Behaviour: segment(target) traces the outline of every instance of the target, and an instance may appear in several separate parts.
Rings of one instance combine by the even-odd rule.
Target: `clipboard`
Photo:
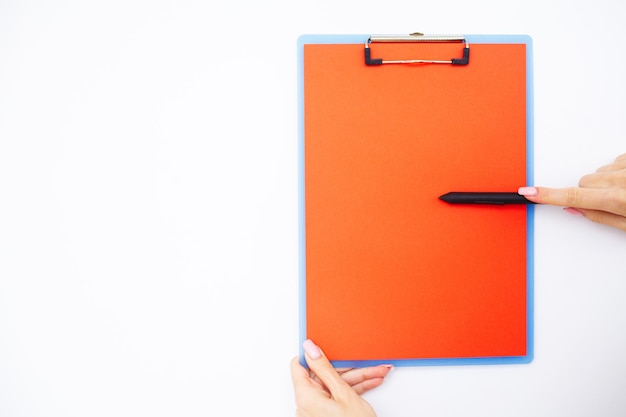
[[[300,340],[313,339],[336,367],[370,366],[383,363],[399,366],[497,364],[524,364],[533,360],[533,239],[534,208],[530,205],[449,205],[437,198],[448,191],[514,191],[521,186],[533,183],[533,85],[531,37],[523,35],[409,36],[336,35],[303,35],[298,39],[299,95],[299,210]]]

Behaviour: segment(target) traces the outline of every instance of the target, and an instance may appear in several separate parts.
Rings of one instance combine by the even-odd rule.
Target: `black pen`
[[[498,205],[509,204],[536,204],[515,192],[450,192],[439,197],[439,198],[444,201],[451,204],[494,204]]]

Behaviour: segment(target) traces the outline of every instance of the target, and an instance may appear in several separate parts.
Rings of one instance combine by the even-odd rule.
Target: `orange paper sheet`
[[[525,356],[527,347],[527,212],[527,206],[448,205],[437,198],[448,191],[514,191],[526,183],[526,44],[472,44],[469,66],[432,65],[364,66],[362,44],[305,44],[304,49],[304,148],[306,316],[306,336],[320,345],[331,360],[373,360]],[[460,55],[460,45],[406,44],[372,44],[372,57],[405,58],[420,56],[449,59]]]

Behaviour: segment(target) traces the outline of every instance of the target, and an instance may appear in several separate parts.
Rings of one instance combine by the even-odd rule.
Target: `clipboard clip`
[[[413,33],[409,35],[373,35],[369,37],[365,44],[365,64],[369,66],[388,64],[438,64],[461,65],[465,65],[469,64],[469,56],[470,54],[469,45],[465,37],[460,35],[425,35],[421,33]],[[370,44],[375,43],[412,43],[410,42],[427,43],[464,43],[462,58],[452,58],[448,60],[417,59],[395,60],[385,60],[381,58],[371,58]]]

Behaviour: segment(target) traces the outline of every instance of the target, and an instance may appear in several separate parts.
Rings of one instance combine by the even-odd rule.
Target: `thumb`
[[[568,209],[568,212],[575,214],[581,214],[588,219],[594,222],[617,228],[626,231],[626,217],[620,215],[602,211],[598,210],[576,209]]]
[[[319,347],[312,341],[308,339],[303,344],[306,361],[309,367],[328,389],[333,397],[336,398],[344,396],[347,392],[351,393],[353,392],[349,385],[343,381],[332,365]]]

